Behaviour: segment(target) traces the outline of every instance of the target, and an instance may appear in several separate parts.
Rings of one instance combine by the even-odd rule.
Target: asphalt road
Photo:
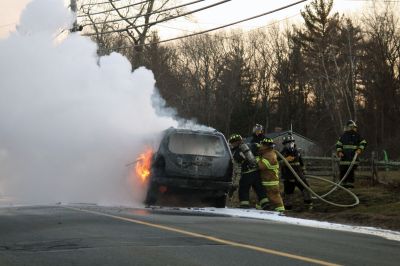
[[[262,220],[184,213],[179,211],[136,209],[82,205],[69,207],[56,206],[0,208],[0,265],[35,265],[48,266],[61,265],[229,265],[336,265],[398,265],[400,260],[400,242],[388,240],[375,236],[299,226]]]

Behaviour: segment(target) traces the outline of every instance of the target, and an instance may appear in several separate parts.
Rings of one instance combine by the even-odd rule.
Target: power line
[[[224,37],[216,35],[216,37],[223,39],[232,39],[230,36],[237,36],[247,34],[251,32],[256,31],[263,28],[267,28],[282,22],[282,21],[286,21],[294,17],[301,15],[301,13],[297,13],[292,15],[276,21],[274,21],[266,25],[261,26],[248,30],[244,32],[234,33],[229,36],[230,37]],[[196,33],[195,31],[192,31],[184,29],[174,27],[163,25],[158,25],[159,27],[170,28],[168,29],[178,30],[183,32]]]
[[[135,47],[152,45],[171,41],[190,37],[198,35],[203,34],[217,30],[234,25],[251,20],[257,18],[277,12],[285,9],[299,4],[305,2],[309,1],[307,0],[301,0],[288,5],[283,6],[281,7],[267,12],[254,16],[241,20],[227,24],[217,27],[202,31],[182,36],[163,40],[155,42],[148,43],[140,45],[126,46],[122,47],[114,48],[114,50],[125,49]]]
[[[289,16],[277,21],[275,21],[267,25],[262,26],[249,30],[249,32],[259,30],[259,29],[272,26],[281,22],[284,21],[288,20],[299,15],[301,15],[301,13],[296,13],[296,14]]]
[[[157,26],[171,29],[182,31],[185,32],[194,33],[194,31],[192,31],[184,29],[174,27],[163,25],[159,25]]]
[[[119,21],[132,19],[142,17],[148,15],[156,14],[159,13],[164,12],[175,9],[190,5],[205,1],[206,0],[197,0],[195,1],[194,1],[176,6],[164,9],[151,12],[134,16],[121,19],[111,20],[109,21],[97,22],[81,25],[84,26],[95,25],[99,24],[108,23],[118,22]],[[139,27],[138,25],[137,27]]]
[[[106,2],[94,3],[90,3],[81,5],[81,7],[88,6],[100,5],[105,4],[110,4],[110,2],[119,2],[123,0],[110,0]]]
[[[384,3],[399,3],[400,1],[396,0],[342,0],[345,1],[361,2],[369,2]]]
[[[153,25],[170,20],[177,18],[195,13],[216,6],[223,4],[232,0],[224,0],[219,2],[197,9],[178,15],[174,16],[170,16],[158,21],[154,22],[146,23],[148,24],[135,25],[136,28],[146,26]],[[101,34],[107,34],[126,31],[130,29],[132,29],[132,27],[126,27],[128,28],[109,31],[102,32]],[[90,33],[86,34],[83,34],[83,36],[89,36],[98,35],[95,33]],[[115,22],[125,20],[127,19],[119,19],[112,21],[107,21],[110,22]],[[107,22],[103,22],[103,23],[107,23]]]
[[[128,5],[120,7],[113,9],[106,10],[93,13],[90,13],[82,15],[76,16],[79,17],[83,17],[88,16],[101,14],[106,13],[113,11],[119,10],[135,6],[152,1],[154,0],[145,0],[147,1],[143,1]]]

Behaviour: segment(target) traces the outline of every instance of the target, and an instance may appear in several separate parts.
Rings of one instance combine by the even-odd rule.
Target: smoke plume
[[[169,116],[159,116],[153,107],[154,99],[154,78],[152,72],[141,68],[132,73],[130,64],[127,59],[117,53],[98,58],[96,54],[96,44],[74,32],[59,42],[57,37],[62,30],[70,28],[74,16],[64,5],[62,0],[36,0],[29,3],[22,14],[17,32],[12,33],[7,39],[0,40],[0,195],[11,197],[17,203],[39,204],[61,202],[87,202],[105,204],[135,204],[143,195],[143,191],[134,179],[133,169],[125,166],[143,152],[144,143],[164,129],[178,124]]]

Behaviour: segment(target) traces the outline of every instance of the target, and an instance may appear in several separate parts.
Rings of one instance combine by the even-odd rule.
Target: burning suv
[[[196,130],[169,128],[164,133],[158,151],[153,154],[150,173],[149,184],[147,194],[145,201],[145,205],[154,205],[164,199],[170,199],[166,205],[185,206],[199,202],[208,206],[221,207],[225,207],[226,196],[232,182],[232,156],[226,140],[222,133],[215,131]]]

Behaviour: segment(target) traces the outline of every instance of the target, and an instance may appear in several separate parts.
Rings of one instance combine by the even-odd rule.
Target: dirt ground
[[[357,195],[361,203],[354,207],[346,208],[342,208],[329,205],[319,200],[314,200],[314,208],[311,210],[306,210],[303,206],[302,197],[300,191],[296,188],[295,193],[294,209],[290,211],[286,211],[285,215],[293,217],[340,223],[351,225],[369,226],[400,231],[400,183],[392,183],[389,185],[377,184],[373,186],[368,178],[358,178],[355,183],[355,188],[350,190]],[[331,201],[343,204],[350,204],[355,201],[350,195],[343,191],[337,190],[325,198]],[[320,195],[329,191],[331,187],[319,181],[309,179],[310,187]],[[235,193],[233,200],[227,205],[233,207],[238,207],[237,193]],[[256,197],[252,192],[251,201],[255,207]]]

